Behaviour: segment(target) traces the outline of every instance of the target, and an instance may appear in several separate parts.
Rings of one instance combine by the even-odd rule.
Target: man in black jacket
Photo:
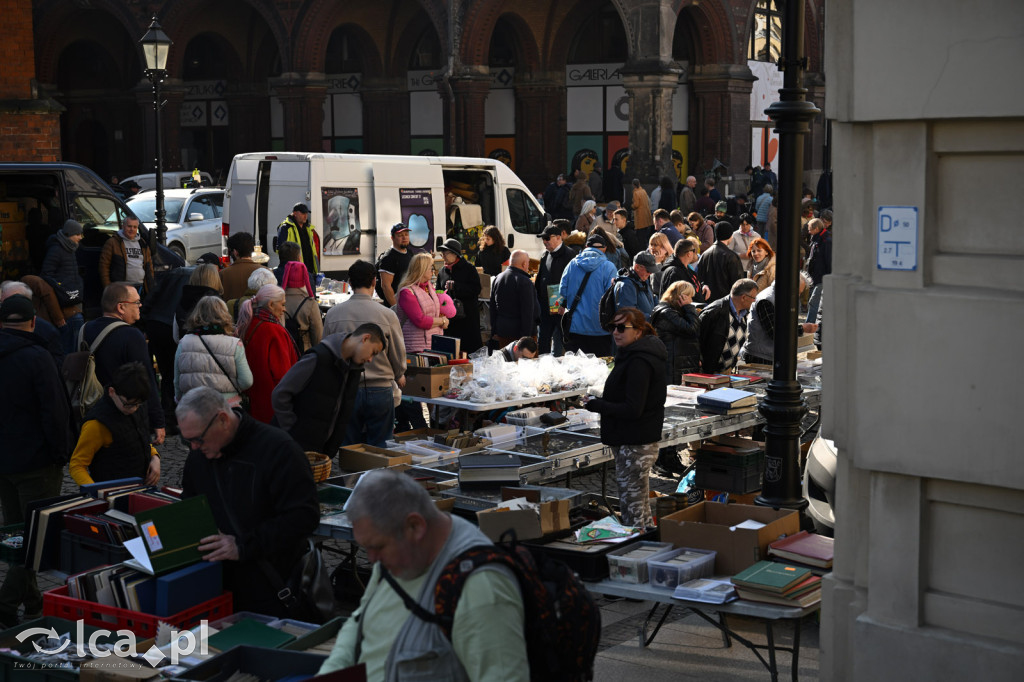
[[[63,478],[63,470],[71,445],[69,426],[70,408],[55,363],[39,337],[34,334],[35,312],[31,299],[20,295],[13,295],[4,300],[0,307],[0,372],[6,387],[0,394],[0,494],[5,524],[23,523],[26,504],[30,502],[59,495]],[[19,606],[25,604],[26,619],[42,612],[42,598],[37,586],[34,572],[15,562],[10,565],[0,593],[0,622],[7,626],[16,625]]]
[[[734,230],[732,224],[726,221],[716,223],[715,229],[716,242],[699,257],[697,273],[699,281],[710,288],[709,300],[717,300],[729,294],[733,284],[744,276],[740,257],[729,248]]]
[[[563,271],[574,256],[573,252],[563,244],[561,229],[553,225],[548,225],[540,235],[546,252],[541,259],[539,269],[534,283],[540,308],[539,352],[543,354],[553,352],[557,356],[564,354],[564,343],[560,327],[560,314],[550,312],[550,296],[548,287],[554,286],[554,295],[557,300],[559,285]]]
[[[340,333],[329,335],[306,353],[291,367],[272,392],[272,401],[277,425],[289,433],[305,451],[321,452],[333,458],[343,441],[363,373],[363,365],[385,350],[383,330],[376,323],[364,323],[350,333]]]
[[[517,250],[512,252],[509,267],[496,278],[492,285],[490,300],[491,321],[494,344],[493,348],[500,348],[524,336],[536,337],[540,313],[540,306],[536,296],[534,286],[528,275],[529,257],[525,251]]]
[[[699,318],[700,323],[699,334],[702,369],[703,373],[727,373],[737,364],[740,352],[746,337],[748,311],[757,297],[758,289],[757,285],[752,279],[740,279],[734,283],[728,296],[715,300],[704,308]]]
[[[157,389],[157,381],[152,366],[151,354],[145,337],[142,332],[132,326],[141,318],[141,298],[134,286],[124,282],[115,282],[105,288],[101,298],[102,316],[86,324],[82,330],[82,342],[90,346],[104,328],[119,321],[129,325],[114,330],[105,338],[94,354],[97,379],[106,387],[110,384],[117,369],[128,362],[138,361],[147,367],[150,378],[151,392],[146,406],[150,426],[155,432],[155,445],[161,444],[165,437],[165,419]]]
[[[319,524],[319,507],[310,466],[300,446],[281,430],[256,421],[240,410],[233,410],[220,393],[208,387],[196,387],[184,395],[176,410],[181,436],[191,447],[185,466],[182,480],[183,498],[206,494],[220,533],[202,538],[199,545],[204,560],[224,562],[224,585],[233,595],[234,609],[284,617],[290,613],[278,595],[306,551],[308,537]]]

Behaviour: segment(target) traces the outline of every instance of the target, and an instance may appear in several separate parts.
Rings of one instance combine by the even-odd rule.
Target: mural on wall
[[[750,97],[750,119],[752,123],[751,165],[760,166],[770,163],[776,168],[779,148],[779,136],[775,131],[765,111],[772,103],[780,99],[779,91],[782,87],[784,75],[774,63],[750,60],[748,65],[756,79],[753,85]]]
[[[430,251],[433,237],[433,217],[432,196],[430,188],[420,189],[399,189],[402,222],[409,227],[410,245],[415,248]]]
[[[485,153],[488,158],[499,160],[515,171],[515,137],[489,137],[485,139]]]
[[[411,148],[410,152],[412,155],[431,156],[438,156],[442,155],[443,145],[443,139],[439,137],[435,138],[413,138],[411,141]]]
[[[325,217],[322,232],[324,236],[323,251],[324,255],[348,255],[360,253],[360,228],[358,188],[322,188],[322,213]]]

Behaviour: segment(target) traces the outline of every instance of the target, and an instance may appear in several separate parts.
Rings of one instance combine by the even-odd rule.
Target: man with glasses
[[[559,303],[558,294],[559,286],[563,272],[574,256],[573,252],[564,244],[561,228],[550,223],[540,234],[545,251],[540,261],[539,269],[534,284],[541,310],[538,342],[540,354],[552,353],[560,357],[564,352],[564,343],[559,323],[562,316],[557,312]]]
[[[249,611],[282,617],[297,615],[279,595],[306,551],[308,537],[318,526],[320,513],[311,469],[301,447],[282,430],[256,421],[240,409],[232,409],[219,391],[206,387],[195,387],[183,396],[176,410],[181,439],[190,447],[182,478],[183,498],[206,494],[220,533],[202,538],[198,547],[206,561],[223,561],[225,589],[232,591],[235,611]]]
[[[85,324],[79,337],[78,348],[83,350],[91,346],[100,333],[110,325],[117,324],[121,327],[111,331],[94,351],[95,370],[97,379],[105,386],[109,386],[118,368],[130,362],[138,362],[148,369],[150,392],[145,404],[150,425],[155,435],[153,443],[159,446],[165,438],[165,419],[158,393],[152,358],[146,339],[142,332],[132,326],[139,320],[141,312],[141,298],[135,287],[126,282],[115,282],[105,287],[101,299],[102,316]]]
[[[700,316],[699,341],[702,365],[702,371],[706,373],[728,373],[736,366],[747,334],[749,308],[757,298],[758,286],[752,279],[740,279],[734,283],[728,296],[715,300],[704,309]]]
[[[144,406],[150,394],[149,373],[141,362],[130,362],[118,368],[104,396],[86,415],[79,438],[69,464],[69,472],[73,480],[79,485],[139,476],[148,485],[155,485],[160,481],[160,456],[150,441],[149,420]]]

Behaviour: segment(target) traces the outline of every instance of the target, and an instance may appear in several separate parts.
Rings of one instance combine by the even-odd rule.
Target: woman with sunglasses
[[[156,448],[152,445],[148,415],[144,405],[150,394],[150,374],[141,362],[131,362],[118,367],[102,399],[86,414],[79,439],[69,463],[69,472],[76,484],[83,485],[129,477],[141,477],[148,486],[158,484],[160,476],[160,460]]]
[[[621,308],[611,322],[612,338],[618,349],[614,367],[604,384],[603,397],[588,397],[585,401],[586,409],[601,414],[601,441],[615,450],[616,476],[619,494],[622,523],[628,526],[650,527],[654,525],[648,495],[648,482],[650,471],[657,457],[662,431],[666,393],[666,348],[640,310],[633,308]]]
[[[298,360],[298,353],[293,339],[283,324],[286,305],[286,292],[281,287],[267,284],[260,288],[255,296],[242,304],[236,332],[245,346],[246,358],[253,375],[253,382],[249,391],[251,416],[261,422],[269,424],[274,415],[271,399],[272,391],[287,372]]]

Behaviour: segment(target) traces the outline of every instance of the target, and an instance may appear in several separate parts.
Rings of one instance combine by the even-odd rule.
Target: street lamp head
[[[139,41],[143,48],[147,69],[152,72],[165,72],[169,50],[172,42],[162,29],[155,14],[147,32]]]

